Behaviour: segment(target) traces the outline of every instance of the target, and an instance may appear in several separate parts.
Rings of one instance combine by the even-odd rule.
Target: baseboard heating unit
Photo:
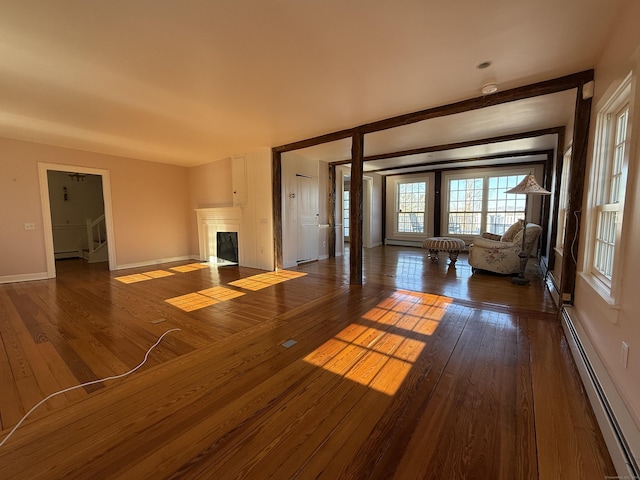
[[[573,356],[601,430],[617,472],[620,478],[640,479],[640,470],[638,466],[640,459],[640,432],[615,388],[589,339],[576,320],[574,307],[562,306],[562,325]]]

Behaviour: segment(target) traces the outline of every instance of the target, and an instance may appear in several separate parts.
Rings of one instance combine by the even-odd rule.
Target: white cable
[[[150,347],[147,351],[142,362],[132,369],[125,373],[96,380],[71,387],[65,389],[51,394],[42,400],[29,410],[0,443],[1,448],[20,426],[27,417],[40,406],[48,400],[56,396],[70,391],[79,388],[111,380],[122,378],[133,373],[145,364],[151,351],[155,348],[168,333],[181,330],[178,328],[174,328],[163,333],[158,339],[155,344]]]
[[[575,254],[574,249],[575,244],[578,237],[579,219],[579,215],[581,212],[581,210],[574,211],[574,213],[576,221],[576,228],[574,233],[574,237],[571,244],[570,250],[571,256],[575,264],[577,265],[577,259]]]

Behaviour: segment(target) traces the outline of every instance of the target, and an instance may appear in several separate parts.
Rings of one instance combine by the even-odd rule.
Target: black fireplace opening
[[[216,254],[219,264],[238,264],[238,232],[217,232],[216,242],[217,246],[216,250],[217,250]]]

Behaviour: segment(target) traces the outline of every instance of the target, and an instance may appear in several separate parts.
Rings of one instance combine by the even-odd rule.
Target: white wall
[[[640,17],[640,2],[627,2],[602,56],[595,69],[595,89],[591,121],[589,161],[593,158],[593,142],[598,109],[631,70],[636,70],[635,102],[632,106],[632,130],[630,134],[630,154],[625,214],[622,232],[622,248],[616,254],[622,258],[622,283],[617,306],[610,306],[583,276],[579,275],[576,282],[575,309],[581,326],[595,347],[600,358],[630,413],[637,429],[640,429],[640,299],[637,276],[640,269],[640,250],[637,245],[640,234],[640,197],[638,191],[640,184],[640,91],[637,78],[640,73],[640,29],[637,24]],[[585,254],[586,232],[583,228],[580,239],[579,268],[584,271],[583,262]],[[628,367],[624,368],[620,362],[622,341],[629,345]],[[588,195],[586,195],[583,211],[589,213]],[[589,187],[588,180],[585,184],[585,192]]]
[[[247,172],[247,200],[245,205],[241,207],[242,215],[242,230],[244,250],[244,266],[270,271],[274,270],[274,249],[273,232],[271,154],[270,149],[265,148],[251,153],[240,154],[246,158]],[[191,253],[194,258],[198,258],[199,251],[195,208],[230,207],[233,203],[231,164],[231,159],[227,158],[189,169],[189,193],[190,201],[189,216]]]

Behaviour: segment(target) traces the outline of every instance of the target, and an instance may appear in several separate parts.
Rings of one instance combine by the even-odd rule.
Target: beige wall
[[[38,162],[109,170],[110,174],[117,267],[121,267],[189,256],[188,173],[185,168],[14,140],[0,139],[0,274],[0,279],[29,279],[44,275],[47,270],[45,242],[38,170]],[[24,228],[24,223],[35,223],[35,230],[27,232]]]
[[[579,276],[576,283],[575,308],[582,327],[595,347],[606,369],[632,416],[636,426],[640,429],[640,300],[637,276],[640,269],[640,250],[637,245],[640,238],[640,198],[638,194],[640,179],[640,88],[635,86],[636,96],[632,111],[632,124],[627,195],[622,235],[622,248],[618,254],[623,258],[622,281],[618,307],[609,306],[584,277]],[[593,142],[597,112],[604,101],[631,70],[635,68],[636,86],[640,73],[639,64],[640,32],[638,21],[640,14],[640,2],[628,2],[610,41],[604,50],[603,55],[595,70],[595,92],[592,112],[589,159],[593,159]],[[620,362],[622,341],[629,345],[628,367],[624,368]],[[583,206],[583,211],[590,215],[588,197]],[[580,239],[580,245],[584,247],[586,240],[584,230]],[[584,248],[581,248],[579,262],[584,258]],[[588,181],[584,190],[588,191]]]

